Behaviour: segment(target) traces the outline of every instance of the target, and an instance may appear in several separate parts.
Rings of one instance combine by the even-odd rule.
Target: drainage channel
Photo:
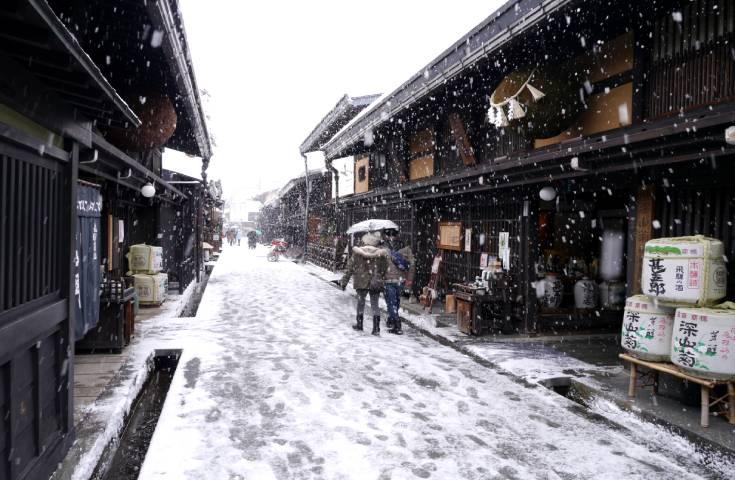
[[[674,451],[668,451],[660,445],[652,442],[650,438],[640,438],[638,434],[627,427],[599,414],[592,411],[591,404],[595,395],[582,384],[569,377],[556,377],[538,383],[573,402],[567,409],[589,420],[626,435],[635,441],[645,445],[651,451],[659,451],[667,455],[671,455],[682,465],[701,469],[714,478],[722,478],[723,471],[718,460],[719,456],[729,457],[733,452],[703,437],[661,420],[653,416],[638,412],[637,416],[646,421],[663,426],[671,433],[691,441],[695,451],[700,457],[699,459],[682,455]]]
[[[126,424],[118,441],[112,443],[106,450],[99,462],[92,478],[96,480],[134,480],[138,478],[140,469],[144,460],[154,432],[181,354],[181,350],[157,350],[154,355],[152,369],[127,418]]]
[[[200,282],[195,286],[190,299],[179,316],[183,318],[195,317],[196,315],[203,296],[209,280],[210,274],[204,274]]]

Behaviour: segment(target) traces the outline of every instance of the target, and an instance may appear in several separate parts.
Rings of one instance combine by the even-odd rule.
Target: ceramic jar
[[[557,308],[561,305],[563,297],[563,284],[561,279],[554,273],[547,273],[543,280],[539,281],[540,288],[537,294],[540,300],[542,306],[549,308]]]
[[[584,277],[575,283],[574,290],[575,307],[579,309],[591,309],[596,307],[597,303],[597,287],[594,281],[586,277]]]

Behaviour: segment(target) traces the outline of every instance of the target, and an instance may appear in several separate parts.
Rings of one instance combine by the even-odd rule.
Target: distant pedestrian
[[[399,314],[401,296],[405,286],[410,286],[415,273],[414,258],[410,246],[403,246],[402,242],[395,229],[385,230],[385,237],[384,246],[389,256],[388,266],[385,280],[384,295],[386,301],[388,312],[388,317],[386,321],[389,333],[401,335],[402,331],[401,320]]]
[[[234,240],[234,232],[230,229],[228,229],[226,233],[226,235],[227,241],[229,246],[233,246]]]
[[[240,230],[237,230],[236,235],[237,245],[240,246],[241,238],[241,234]]]
[[[370,232],[362,235],[361,245],[353,248],[351,257],[348,262],[346,271],[339,284],[345,289],[351,277],[353,278],[353,285],[358,295],[356,324],[352,327],[356,330],[363,330],[363,319],[366,297],[369,293],[373,320],[372,334],[378,336],[380,331],[380,316],[379,301],[380,293],[383,289],[385,277],[389,261],[387,251],[379,247],[381,240],[380,234],[376,232]]]

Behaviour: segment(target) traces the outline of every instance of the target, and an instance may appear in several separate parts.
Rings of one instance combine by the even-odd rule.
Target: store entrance
[[[608,187],[579,182],[568,182],[562,187],[547,186],[541,190],[538,214],[538,237],[539,255],[535,262],[538,321],[537,327],[540,332],[554,333],[572,331],[614,332],[619,329],[626,296],[627,227],[628,223],[627,192],[614,192]]]

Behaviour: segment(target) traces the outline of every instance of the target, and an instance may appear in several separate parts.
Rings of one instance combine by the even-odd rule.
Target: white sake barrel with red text
[[[626,299],[621,336],[621,345],[630,354],[643,360],[652,361],[668,361],[671,354],[671,341],[674,318],[674,309],[659,305],[645,295],[636,295]]]
[[[676,310],[672,339],[671,361],[693,375],[711,379],[735,379],[735,309],[729,308],[693,308],[683,307]]]
[[[664,238],[647,241],[645,245],[641,283],[642,293],[670,305],[679,306],[695,305],[706,306],[714,304],[726,296],[726,282],[727,274],[724,255],[724,247],[722,241],[701,236]]]

